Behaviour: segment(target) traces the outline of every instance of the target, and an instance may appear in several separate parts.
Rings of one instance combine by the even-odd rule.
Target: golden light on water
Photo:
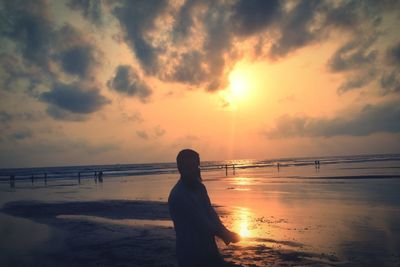
[[[237,232],[240,236],[245,238],[251,236],[251,233],[249,225],[250,225],[251,213],[248,208],[238,207],[235,210],[235,220],[233,228],[235,232]]]
[[[241,221],[240,226],[239,235],[242,237],[249,237],[250,235],[250,233],[248,227],[248,223],[245,219],[244,221]]]
[[[234,177],[232,183],[232,184],[237,185],[245,186],[246,185],[250,185],[252,183],[251,179],[250,179],[246,177]]]

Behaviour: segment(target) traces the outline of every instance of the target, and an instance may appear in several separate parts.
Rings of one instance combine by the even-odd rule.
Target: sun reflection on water
[[[234,231],[238,233],[242,238],[247,238],[252,236],[249,225],[250,225],[251,215],[252,217],[250,210],[246,208],[241,207],[237,207],[235,210],[235,219],[233,227]]]

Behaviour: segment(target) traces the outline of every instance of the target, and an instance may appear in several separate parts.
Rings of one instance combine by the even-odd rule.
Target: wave
[[[88,178],[94,178],[95,173],[102,171],[104,175],[115,177],[118,176],[136,176],[174,173],[178,173],[176,163],[149,163],[145,164],[123,164],[101,165],[72,166],[52,167],[18,168],[12,168],[0,169],[0,181],[8,181],[13,174],[17,180],[42,179],[45,177],[48,179],[67,179]],[[314,165],[317,159],[321,165],[342,164],[340,168],[344,169],[349,168],[360,168],[358,167],[346,166],[346,164],[359,163],[381,162],[388,161],[400,161],[400,154],[385,154],[381,155],[364,155],[342,156],[317,157],[281,158],[276,159],[256,160],[248,159],[242,160],[206,161],[202,162],[201,171],[210,171],[227,168],[247,169],[250,168],[270,168],[278,166],[282,167],[301,166]],[[400,168],[391,165],[389,168]]]

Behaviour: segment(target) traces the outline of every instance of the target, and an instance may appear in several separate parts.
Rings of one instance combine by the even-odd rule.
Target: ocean
[[[126,164],[100,165],[68,166],[52,167],[16,168],[6,168],[0,169],[0,182],[9,181],[11,175],[14,175],[16,180],[29,180],[33,178],[40,179],[47,175],[47,179],[63,179],[67,180],[77,178],[79,174],[83,178],[92,178],[95,172],[102,171],[104,175],[109,177],[149,175],[160,174],[177,173],[176,162],[171,163]],[[202,171],[214,171],[220,169],[224,169],[227,164],[230,169],[235,165],[235,170],[254,168],[276,168],[279,164],[279,168],[299,166],[315,166],[315,161],[319,161],[320,165],[346,165],[351,169],[351,164],[360,163],[365,163],[364,169],[371,169],[368,163],[372,163],[389,162],[393,162],[394,166],[383,166],[379,172],[373,172],[379,175],[388,175],[393,172],[385,172],[385,168],[395,168],[400,165],[395,163],[400,161],[400,154],[386,154],[384,155],[361,155],[347,156],[290,158],[282,158],[262,160],[247,159],[241,160],[209,161],[205,161],[201,163]],[[357,172],[355,176],[364,174]],[[360,170],[364,168],[360,167]]]

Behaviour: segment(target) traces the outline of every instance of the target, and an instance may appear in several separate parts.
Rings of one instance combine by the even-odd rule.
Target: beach
[[[235,170],[229,164],[227,176],[225,168],[204,168],[202,178],[212,202],[225,225],[242,236],[241,242],[227,246],[218,240],[220,251],[226,260],[244,266],[400,266],[400,200],[398,193],[400,186],[400,161],[396,158],[376,159],[372,157],[367,160],[322,159],[320,169],[309,162],[304,165],[299,159],[295,165],[283,160],[278,169],[273,163],[257,167],[238,162]],[[1,183],[0,244],[1,251],[0,266],[175,266],[175,235],[169,215],[167,201],[169,192],[180,176],[169,169],[163,173],[158,170],[146,175],[107,175],[105,171],[103,183],[95,182],[92,177],[83,178],[79,184],[75,176],[45,180],[38,178],[33,183],[28,179],[17,179],[15,189],[5,180]]]

